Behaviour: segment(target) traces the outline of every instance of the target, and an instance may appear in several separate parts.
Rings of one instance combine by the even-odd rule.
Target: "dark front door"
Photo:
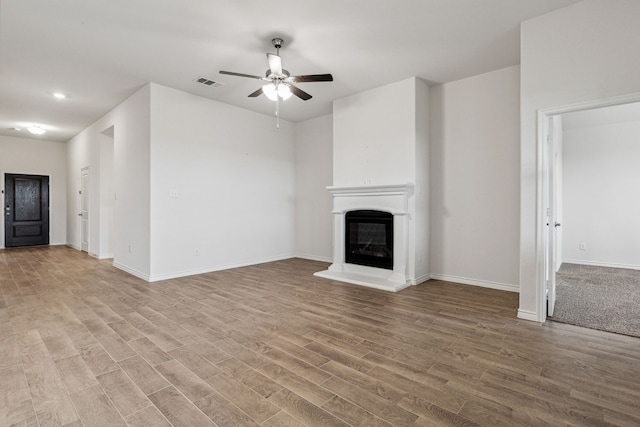
[[[5,228],[5,247],[29,246],[34,245],[49,245],[49,176],[5,174],[5,204],[4,208]]]

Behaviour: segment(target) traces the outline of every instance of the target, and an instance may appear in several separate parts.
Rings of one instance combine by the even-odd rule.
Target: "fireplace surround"
[[[405,288],[412,284],[408,276],[409,242],[409,199],[413,191],[412,184],[393,185],[335,186],[327,187],[333,197],[334,235],[333,262],[327,270],[315,273],[316,276],[395,292]],[[373,227],[379,229],[385,223],[377,219],[365,218],[373,211],[383,214],[392,231],[389,235],[385,230],[385,239],[392,239],[390,243],[393,253],[389,264],[382,266],[361,265],[361,263],[353,263],[350,255],[347,255],[346,234],[349,230],[348,225],[351,212],[359,212],[363,224],[379,224]],[[376,257],[375,251],[369,256]],[[366,232],[366,225],[362,232]]]

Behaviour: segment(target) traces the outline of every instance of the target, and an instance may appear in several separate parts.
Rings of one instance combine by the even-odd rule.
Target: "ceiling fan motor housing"
[[[273,46],[277,49],[280,49],[282,46],[284,42],[283,39],[279,38],[273,38],[272,41]]]

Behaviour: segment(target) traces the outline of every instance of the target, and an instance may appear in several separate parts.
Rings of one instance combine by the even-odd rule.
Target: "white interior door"
[[[89,242],[89,168],[83,168],[81,171],[81,188],[80,192],[81,206],[81,211],[79,215],[81,218],[81,250],[87,252],[88,252]]]
[[[562,264],[563,255],[563,235],[562,231],[563,215],[563,183],[563,160],[562,156],[563,132],[562,115],[553,116],[553,148],[552,170],[553,178],[552,182],[553,186],[553,204],[554,226],[554,258],[553,263],[554,273],[558,272]]]
[[[561,148],[562,128],[561,115],[556,115],[548,118],[546,161],[546,190],[545,194],[547,234],[545,267],[547,288],[547,316],[553,316],[556,299],[556,274],[560,267],[561,263],[560,255],[561,251],[561,224],[560,220],[561,212]]]

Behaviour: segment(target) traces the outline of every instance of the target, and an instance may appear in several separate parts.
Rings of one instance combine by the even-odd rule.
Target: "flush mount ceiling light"
[[[282,68],[282,61],[279,55],[279,50],[282,46],[284,42],[282,38],[273,38],[272,43],[276,50],[276,54],[267,53],[269,69],[265,72],[265,77],[227,71],[220,71],[221,74],[257,79],[269,82],[248,96],[251,97],[256,97],[263,93],[271,100],[276,102],[276,125],[279,129],[279,104],[280,100],[286,100],[290,98],[292,94],[305,101],[309,100],[313,97],[292,84],[295,83],[318,82],[327,81],[333,81],[332,74],[303,75],[295,76],[291,76],[289,72]]]
[[[46,131],[46,130],[41,127],[37,125],[32,125],[27,127],[27,130],[31,133],[35,135],[41,135],[47,132]]]
[[[58,92],[56,92],[52,94],[54,97],[61,100],[66,98],[66,95],[64,93]]]

